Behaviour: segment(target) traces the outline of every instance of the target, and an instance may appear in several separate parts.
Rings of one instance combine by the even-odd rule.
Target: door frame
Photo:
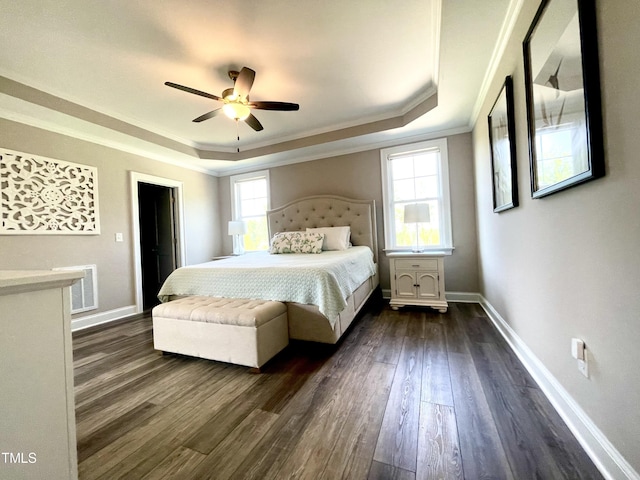
[[[184,227],[184,217],[183,186],[182,182],[137,172],[131,170],[130,175],[131,197],[132,226],[133,236],[134,268],[136,296],[136,313],[142,313],[144,303],[143,299],[142,278],[140,236],[139,207],[138,187],[139,183],[144,183],[172,188],[175,200],[174,205],[174,217],[176,237],[176,265],[178,268],[186,264],[186,251]]]

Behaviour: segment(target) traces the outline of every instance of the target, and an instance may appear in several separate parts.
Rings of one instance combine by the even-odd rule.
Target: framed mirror
[[[598,55],[594,0],[543,0],[523,43],[527,108],[532,197],[540,198],[605,175]]]
[[[496,213],[516,207],[518,203],[518,193],[516,163],[514,104],[513,83],[511,76],[507,76],[498,96],[488,116],[489,135],[491,154],[491,160],[493,195],[493,206]]]

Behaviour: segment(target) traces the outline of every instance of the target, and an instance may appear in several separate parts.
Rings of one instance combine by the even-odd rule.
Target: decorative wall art
[[[32,235],[37,234],[56,235],[94,235],[100,233],[97,172],[97,168],[27,154],[8,150],[0,149],[0,209],[2,220],[0,235]]]
[[[493,202],[494,212],[500,212],[518,206],[518,193],[516,163],[515,128],[513,82],[511,76],[507,76],[504,84],[488,116],[489,136],[491,151],[491,159],[493,190]]]
[[[594,0],[543,0],[523,44],[529,130],[529,143],[532,197],[539,198],[605,175],[598,55]]]

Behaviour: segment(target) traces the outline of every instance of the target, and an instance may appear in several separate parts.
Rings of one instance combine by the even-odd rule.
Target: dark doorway
[[[147,310],[158,304],[157,294],[162,284],[167,277],[176,267],[176,236],[174,208],[174,188],[139,182],[138,187],[138,194],[142,282],[143,300],[143,309]]]

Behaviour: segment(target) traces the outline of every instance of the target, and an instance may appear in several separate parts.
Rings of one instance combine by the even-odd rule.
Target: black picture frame
[[[498,213],[518,206],[518,194],[516,156],[515,127],[513,81],[511,76],[507,76],[504,83],[488,116],[489,137],[491,154],[491,162],[493,197],[493,211]]]
[[[540,198],[603,176],[605,172],[599,67],[596,22],[595,0],[543,0],[523,43],[532,198]]]

